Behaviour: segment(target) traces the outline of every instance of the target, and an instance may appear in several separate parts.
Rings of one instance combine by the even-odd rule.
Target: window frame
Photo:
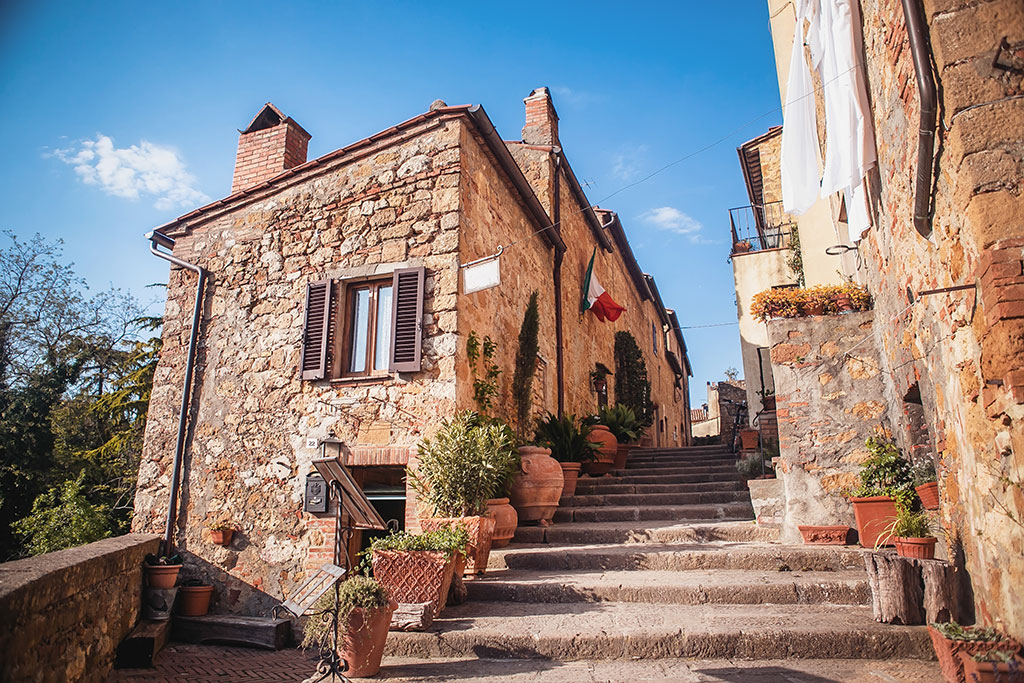
[[[392,307],[384,313],[384,323],[390,330],[394,301],[393,278],[391,274],[347,280],[343,281],[344,293],[339,299],[339,313],[338,362],[333,375],[335,379],[351,380],[387,378],[393,375],[387,368],[390,362],[391,348],[385,349],[384,370],[374,369],[375,363],[381,360],[376,358],[376,353],[379,305],[379,290],[383,287],[392,287]],[[368,288],[370,292],[368,306],[365,369],[361,371],[351,371],[353,347],[352,336],[354,329],[354,305],[357,292]]]

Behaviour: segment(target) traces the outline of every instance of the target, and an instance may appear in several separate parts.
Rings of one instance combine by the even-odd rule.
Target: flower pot
[[[436,618],[445,607],[448,593],[454,573],[454,558],[437,551],[405,551],[373,550],[371,557],[373,576],[386,590],[390,599],[399,603],[431,603],[432,616]]]
[[[799,525],[798,528],[805,544],[818,545],[846,545],[850,530],[850,527],[843,525],[829,525],[825,526],[803,525]]]
[[[1013,662],[981,662],[974,660],[973,656],[963,651],[959,651],[957,655],[961,663],[964,681],[972,683],[999,683],[1024,681],[1024,660],[1015,657]]]
[[[614,435],[603,425],[595,425],[590,432],[589,441],[600,444],[593,460],[584,463],[582,470],[590,476],[598,477],[607,474],[614,466],[618,444]]]
[[[421,518],[421,528],[427,532],[450,527],[455,527],[461,524],[465,526],[469,534],[469,544],[467,550],[468,559],[466,565],[465,574],[481,574],[485,572],[491,547],[495,523],[495,519],[488,516],[471,516],[454,518]]]
[[[936,539],[935,537],[895,537],[895,544],[898,555],[908,558],[919,559],[934,559]]]
[[[379,672],[392,616],[398,605],[392,600],[386,607],[376,609],[354,608],[350,613],[344,626],[344,636],[339,655],[348,665],[344,676],[353,678],[374,676]]]
[[[198,586],[183,586],[179,588],[179,597],[177,601],[178,608],[178,613],[183,616],[203,616],[208,613],[213,590],[213,585],[202,585]]]
[[[820,303],[812,303],[804,305],[804,311],[806,315],[813,316],[819,316],[824,314],[824,304],[819,302]]]
[[[937,482],[929,482],[914,488],[917,493],[924,508],[928,510],[935,510],[939,508],[939,499],[937,486]]]
[[[864,497],[850,499],[853,506],[859,537],[859,542],[862,547],[872,548],[876,546],[879,536],[883,534],[885,529],[897,515],[894,499],[887,496]],[[886,543],[882,545],[892,545],[892,543]]]
[[[179,588],[158,588],[148,587],[143,592],[140,614],[141,618],[158,621],[165,621],[171,619],[171,614]]]
[[[224,547],[228,547],[232,539],[234,531],[233,529],[211,529],[210,532],[211,542]]]
[[[733,253],[745,253],[751,251],[752,247],[749,242],[744,241],[734,243],[733,248]]]
[[[491,548],[498,548],[507,546],[513,537],[518,523],[518,515],[508,498],[495,498],[487,501],[488,510],[487,514],[495,520],[495,526],[492,537]]]
[[[563,487],[560,498],[566,498],[574,496],[580,472],[582,467],[581,463],[571,462],[566,463],[559,463],[561,467],[563,475]]]
[[[776,398],[773,394],[772,396],[767,396],[762,398],[762,406],[765,411],[776,411]]]
[[[941,671],[945,680],[951,683],[965,683],[970,679],[966,678],[963,661],[960,655],[964,654],[970,657],[975,654],[996,650],[1011,650],[1019,652],[1022,644],[1008,637],[999,641],[971,641],[949,640],[940,632],[929,625],[927,629],[932,642]]]
[[[848,312],[854,310],[854,305],[851,297],[847,294],[839,294],[835,300],[836,306],[839,312]]]
[[[174,587],[180,570],[182,565],[149,565],[143,564],[146,581],[146,585],[153,588],[168,589]]]
[[[554,458],[550,457],[550,449],[525,446],[519,448],[520,460],[520,471],[514,476],[509,498],[517,512],[520,524],[527,522],[546,526],[550,524],[563,489],[564,479],[561,466]]]
[[[756,450],[759,443],[759,434],[756,429],[743,428],[739,430],[741,442],[741,450]]]
[[[629,454],[633,447],[633,445],[628,443],[620,443],[617,447],[613,468],[616,470],[621,470],[625,469]]]

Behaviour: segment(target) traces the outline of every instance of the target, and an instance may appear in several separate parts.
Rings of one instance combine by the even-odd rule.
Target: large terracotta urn
[[[603,425],[595,425],[592,429],[588,438],[592,442],[598,443],[599,447],[595,456],[595,460],[590,461],[583,464],[583,471],[591,476],[598,477],[607,474],[614,466],[618,445],[617,438]]]
[[[581,463],[573,462],[561,462],[560,465],[561,466],[564,480],[561,498],[566,498],[574,496],[579,475],[582,467]]]
[[[437,518],[429,517],[421,519],[421,527],[425,533],[443,528],[456,527],[461,524],[465,526],[469,535],[469,540],[465,570],[465,574],[483,574],[487,566],[495,525],[495,519],[489,516],[471,516],[452,518]]]
[[[521,462],[519,471],[514,477],[510,496],[511,504],[515,507],[520,523],[534,523],[544,526],[550,525],[563,489],[564,479],[561,466],[550,454],[550,449],[531,446],[524,446],[519,448]]]
[[[376,675],[379,671],[393,613],[399,605],[392,600],[387,606],[376,609],[356,608],[352,609],[344,626],[344,636],[340,654],[348,666],[345,675],[349,677],[368,677]]]
[[[614,464],[614,470],[623,470],[626,466],[630,451],[634,448],[635,444],[631,443],[620,443],[617,447]]]
[[[495,519],[495,526],[492,538],[491,548],[499,548],[507,546],[513,538],[518,522],[518,516],[515,509],[510,503],[509,498],[495,498],[487,501],[487,515]]]

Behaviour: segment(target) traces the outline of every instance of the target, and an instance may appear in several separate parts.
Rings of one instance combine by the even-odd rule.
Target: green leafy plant
[[[530,419],[530,414],[532,387],[539,349],[538,335],[539,327],[538,294],[535,290],[530,296],[520,330],[511,391],[515,409],[516,436],[521,441],[525,439]]]
[[[486,501],[496,495],[516,464],[517,458],[514,435],[509,427],[500,421],[485,419],[473,411],[463,411],[450,420],[442,421],[441,428],[432,439],[425,439],[419,443],[419,463],[414,467],[406,470],[409,483],[436,517],[456,517],[480,515],[486,513]]]
[[[639,438],[642,428],[633,410],[620,402],[611,407],[602,407],[598,414],[598,422],[607,427],[616,438],[619,443],[630,443],[635,441]]]
[[[885,545],[893,538],[924,538],[931,537],[931,521],[925,511],[915,511],[898,507],[896,516],[885,528],[876,541],[876,550]]]
[[[894,499],[898,510],[903,509],[909,510],[913,506],[916,496],[913,486],[910,464],[902,457],[902,452],[894,442],[885,438],[873,436],[867,439],[866,444],[871,456],[863,462],[859,475],[861,484],[850,494],[854,497],[888,496]]]
[[[538,421],[534,441],[539,445],[551,449],[553,457],[560,462],[586,462],[594,459],[599,445],[589,440],[591,426],[578,421],[575,415],[565,415],[560,418],[550,413]]]
[[[912,464],[911,470],[911,474],[914,486],[920,486],[924,484],[936,481],[936,471],[934,462],[931,457],[925,457]]]
[[[213,531],[233,531],[237,528],[233,523],[226,521],[220,521],[210,525],[208,528]]]
[[[805,278],[799,232],[795,225],[790,234],[790,254],[787,259],[787,264],[795,277],[799,286],[802,287],[805,285]]]
[[[489,336],[485,336],[482,343],[473,330],[468,337],[466,346],[467,354],[473,378],[473,397],[481,414],[487,415],[492,407],[494,399],[498,394],[498,381],[501,371],[494,362],[493,358],[497,350],[497,345]]]
[[[314,603],[313,610],[306,622],[303,635],[302,648],[325,646],[328,640],[333,638],[332,617],[336,612],[339,626],[339,634],[343,633],[349,616],[354,609],[376,610],[385,607],[390,603],[383,587],[376,580],[363,576],[353,575],[338,585],[337,590],[330,590]],[[338,643],[330,643],[332,649],[337,649]]]
[[[371,540],[370,545],[362,554],[369,555],[375,550],[382,551],[420,551],[443,552],[449,557],[458,552],[465,552],[469,539],[468,530],[464,524],[458,524],[454,526],[448,526],[420,534],[414,534],[404,531],[394,531],[385,536],[379,537]]]
[[[948,640],[971,642],[998,642],[1006,639],[1006,635],[994,628],[978,626],[964,626],[952,621],[947,623],[931,623],[930,626],[939,632]]]
[[[651,388],[643,355],[633,336],[628,331],[620,331],[615,334],[614,350],[615,362],[615,401],[621,403],[633,410],[636,417],[642,427],[652,426],[654,419],[654,407],[651,397]]]
[[[1016,660],[1017,651],[1010,649],[1005,649],[998,648],[987,651],[973,654],[972,657],[976,662],[1001,663],[1009,663]]]
[[[84,472],[75,479],[67,481],[37,497],[32,506],[31,514],[12,525],[15,532],[26,539],[25,549],[32,555],[40,554],[80,545],[109,537],[111,533],[107,511],[104,507],[91,504],[84,495]]]

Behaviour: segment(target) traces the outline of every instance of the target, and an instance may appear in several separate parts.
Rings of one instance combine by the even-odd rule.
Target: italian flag
[[[581,302],[581,313],[589,310],[595,314],[600,321],[608,320],[613,322],[619,318],[622,312],[626,309],[614,301],[598,281],[593,271],[596,253],[596,246],[587,269],[586,275],[583,285],[583,296]]]

